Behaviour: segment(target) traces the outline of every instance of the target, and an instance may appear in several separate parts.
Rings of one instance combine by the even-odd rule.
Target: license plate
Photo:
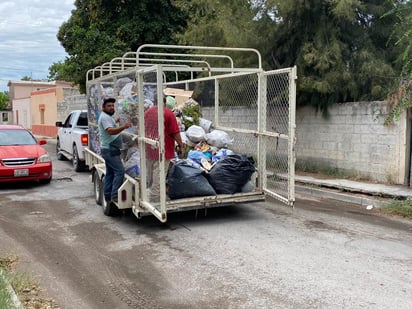
[[[19,170],[14,170],[14,175],[15,177],[28,176],[29,174],[29,170],[27,169],[17,169]]]

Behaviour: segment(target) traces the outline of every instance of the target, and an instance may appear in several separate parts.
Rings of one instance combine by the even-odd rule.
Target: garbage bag
[[[202,159],[208,159],[208,158],[202,151],[196,150],[190,150],[187,157],[192,160],[201,165]]]
[[[251,160],[244,155],[234,154],[233,155],[229,155],[219,160],[211,170],[207,176],[209,182],[218,194],[233,194],[241,191],[243,186],[249,181],[252,175],[255,171],[255,168]]]
[[[131,153],[127,160],[124,165],[125,171],[125,173],[132,177],[138,177],[140,174],[140,155],[139,151],[136,151]]]
[[[197,143],[204,140],[205,136],[205,132],[203,128],[199,126],[195,125],[191,125],[186,131],[186,135],[190,141],[194,142],[192,143]]]
[[[184,160],[180,160],[173,164],[168,173],[167,180],[168,191],[168,195],[171,199],[175,199],[188,197],[203,196],[216,195],[215,191],[208,181],[204,175],[204,171],[198,168],[193,166],[189,163]]]
[[[204,138],[208,144],[220,148],[226,148],[232,145],[233,144],[233,140],[226,132],[219,130],[213,130],[212,132],[205,134]]]
[[[233,155],[234,153],[233,151],[228,149],[223,148],[219,150],[212,156],[212,162],[214,163],[229,155]]]

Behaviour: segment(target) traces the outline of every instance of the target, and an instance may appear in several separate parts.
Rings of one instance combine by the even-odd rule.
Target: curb
[[[336,190],[309,186],[295,184],[295,189],[298,194],[315,196],[316,197],[332,199],[350,203],[357,204],[361,206],[367,206],[380,207],[387,202],[383,199],[371,198],[367,196],[361,194],[353,193],[347,193],[337,192]],[[301,198],[305,198],[302,195]]]
[[[24,307],[17,296],[17,295],[14,290],[10,283],[2,268],[0,268],[0,280],[2,280],[6,285],[6,290],[10,297],[15,309],[24,309]]]

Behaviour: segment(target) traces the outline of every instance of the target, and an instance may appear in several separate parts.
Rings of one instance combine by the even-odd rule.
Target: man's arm
[[[173,134],[172,135],[172,136],[175,140],[177,142],[178,146],[177,150],[179,158],[182,158],[185,149],[184,144],[182,141],[180,132],[178,132]]]
[[[132,122],[128,121],[123,125],[118,127],[110,127],[106,129],[106,132],[110,135],[115,135],[120,133],[124,130],[131,127],[131,123]]]

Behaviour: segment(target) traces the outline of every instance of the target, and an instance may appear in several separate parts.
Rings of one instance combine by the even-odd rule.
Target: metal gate
[[[215,128],[230,132],[236,142],[232,145],[234,150],[252,156],[257,164],[260,183],[257,184],[265,193],[293,207],[295,199],[295,153],[294,146],[296,140],[295,136],[296,84],[296,67],[253,74],[235,74],[223,77],[216,77],[216,85],[214,114],[210,118],[214,121]]]
[[[261,73],[261,91],[259,100],[262,102],[259,117],[260,126],[259,130],[262,135],[262,140],[260,153],[264,156],[260,170],[263,175],[263,188],[265,193],[288,204],[293,207],[295,199],[295,163],[296,159],[294,146],[296,141],[295,133],[296,123],[296,85],[297,73],[296,67],[286,69]]]

